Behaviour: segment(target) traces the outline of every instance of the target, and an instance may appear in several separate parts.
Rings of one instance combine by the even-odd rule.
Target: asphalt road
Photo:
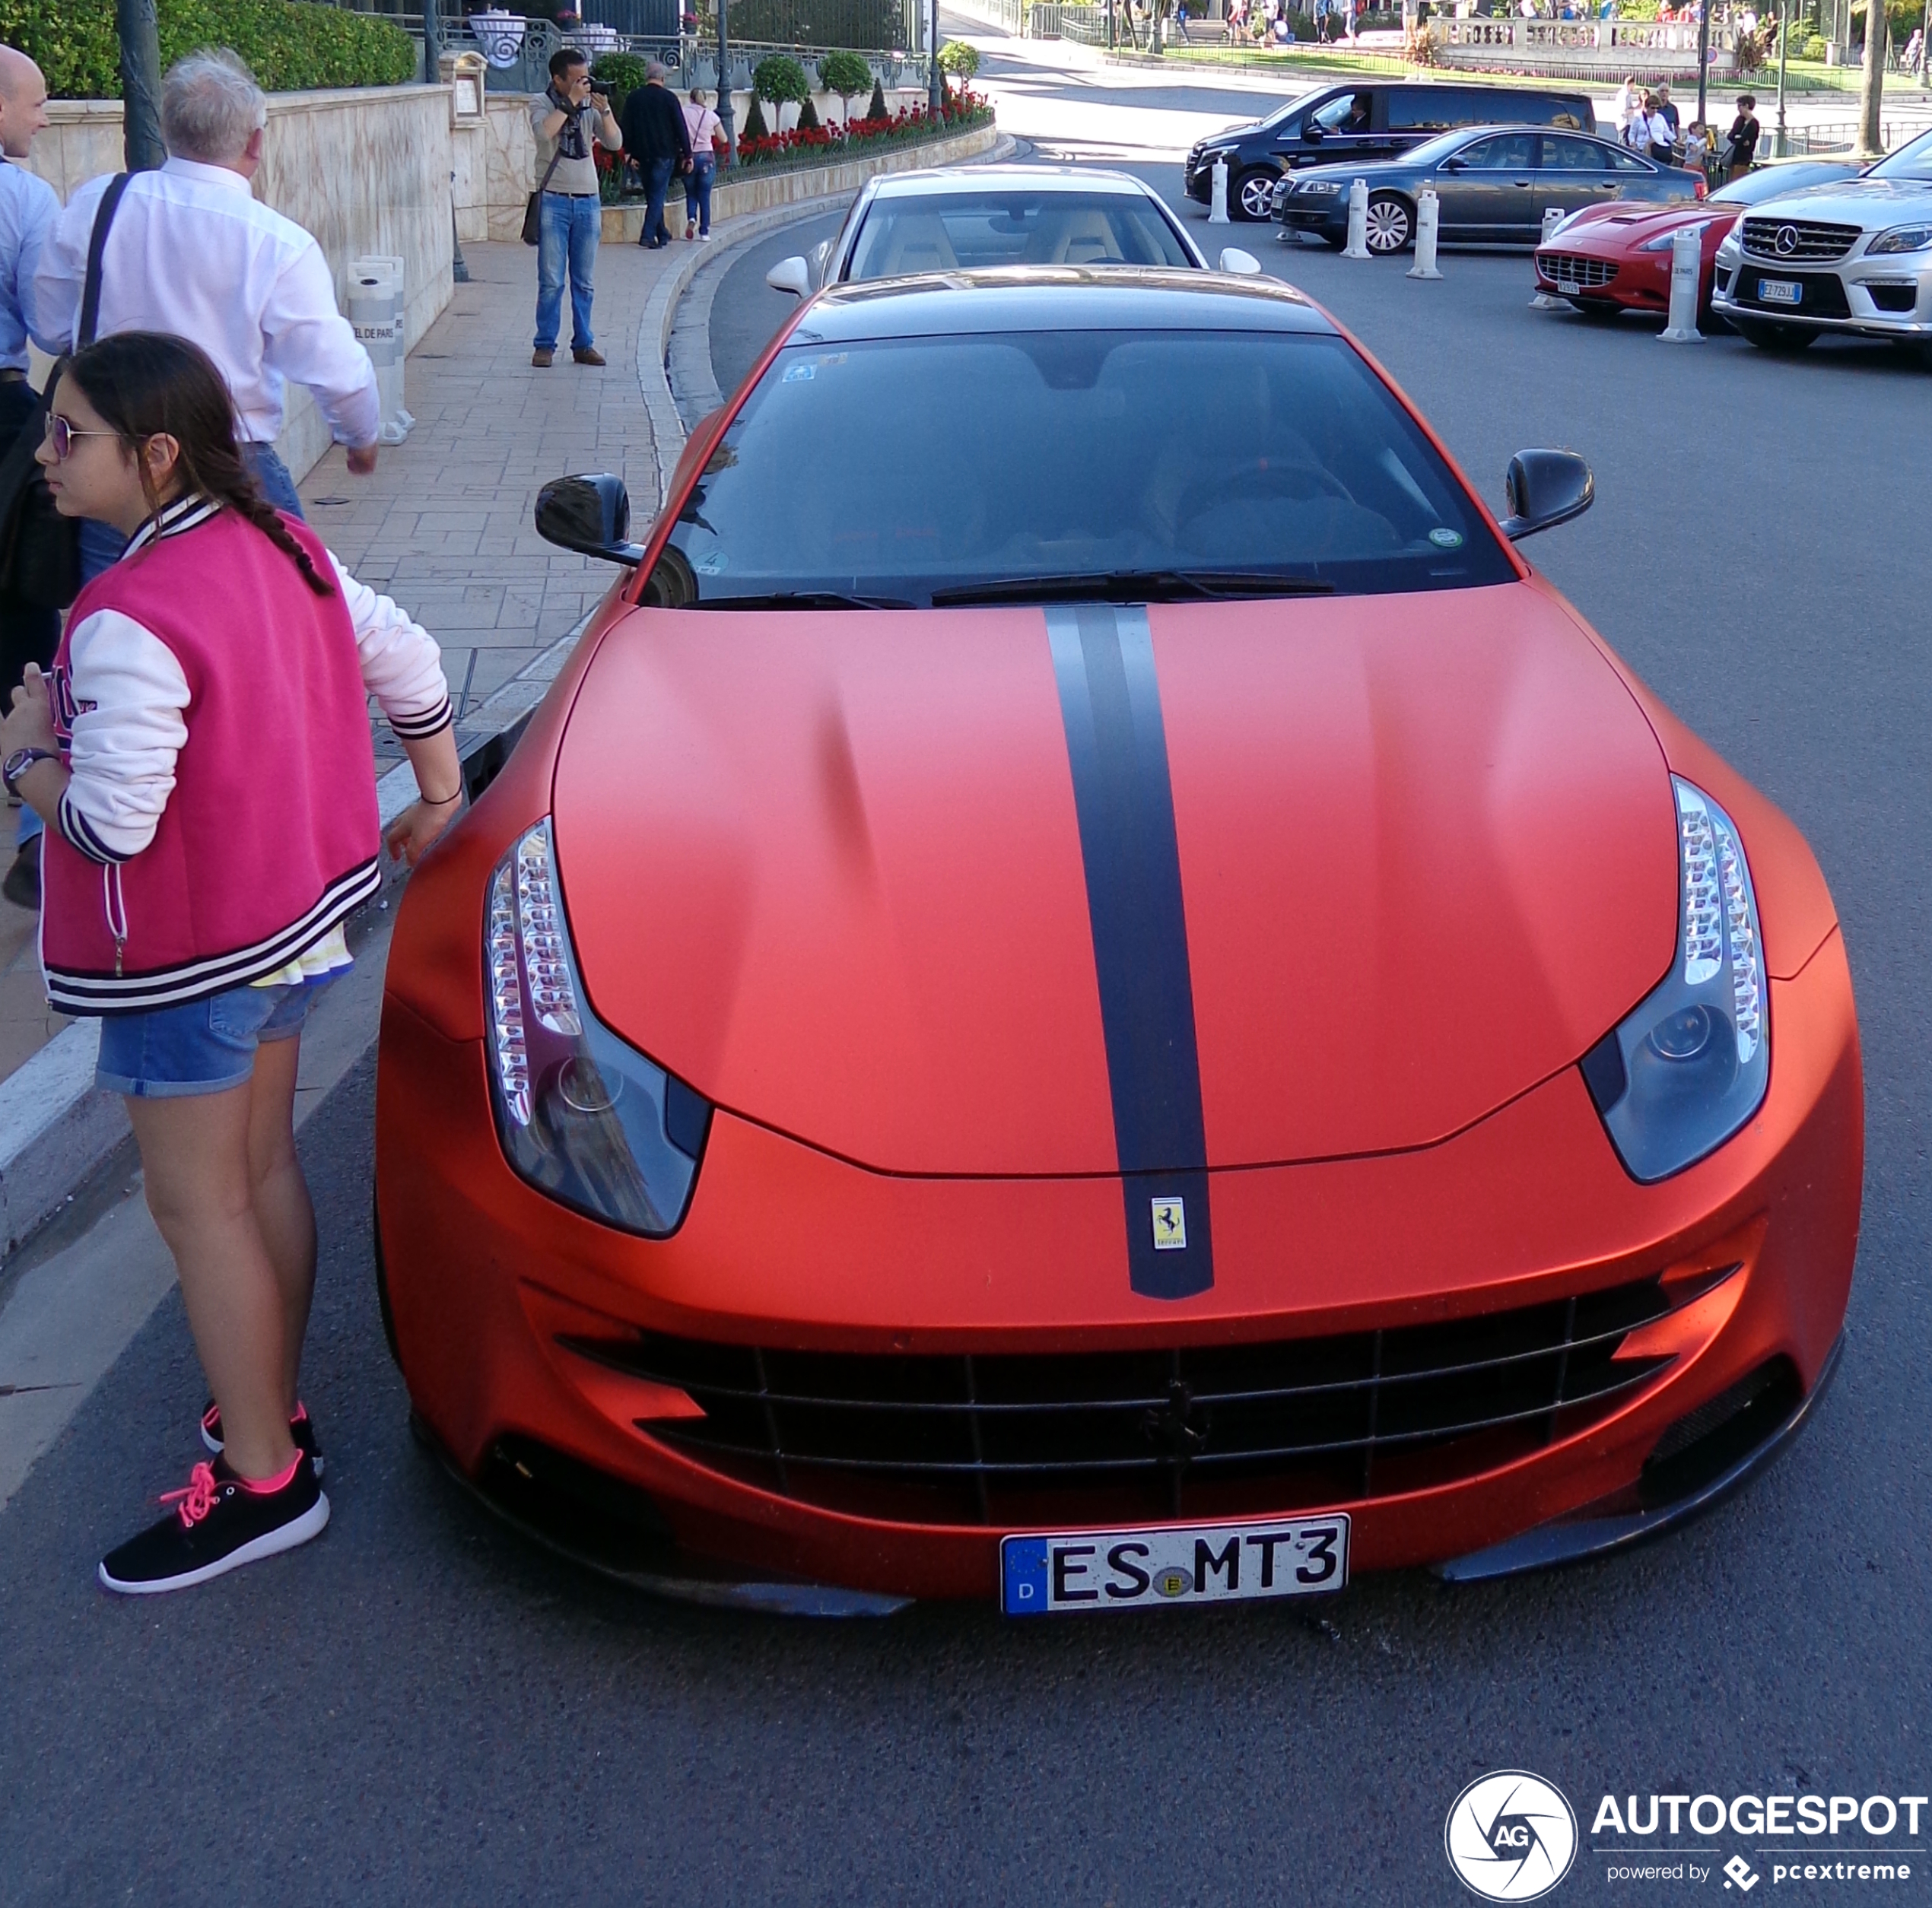
[[[431,1902],[1438,1903],[1466,1899],[1442,1857],[1443,1814],[1463,1784],[1489,1769],[1527,1767],[1562,1784],[1588,1823],[1603,1792],[1926,1794],[1928,1585],[1927,1174],[1922,1084],[1932,1073],[1924,980],[1932,910],[1923,827],[1929,725],[1922,446],[1932,439],[1932,376],[1872,348],[1828,346],[1787,364],[1731,341],[1672,348],[1638,322],[1609,331],[1530,310],[1522,260],[1448,256],[1441,284],[1269,242],[1269,261],[1331,308],[1413,393],[1492,502],[1508,454],[1524,444],[1570,444],[1596,465],[1596,510],[1526,548],[1668,701],[1806,829],[1836,893],[1861,996],[1871,1119],[1865,1229],[1841,1376],[1813,1428],[1768,1477],[1701,1525],[1632,1557],[1540,1579],[1452,1592],[1418,1574],[1363,1580],[1317,1612],[1269,1608],[1009,1627],[987,1608],[930,1608],[849,1626],[726,1618],[631,1598],[535,1554],[477,1513],[414,1447],[379,1329],[367,1248],[370,1078],[354,1074],[303,1135],[326,1246],[307,1389],[329,1450],[332,1527],[309,1549],[186,1595],[126,1603],[94,1589],[93,1563],[193,1461],[202,1389],[177,1299],[166,1303],[0,1519],[0,1903]],[[746,257],[718,299],[720,355],[767,321],[744,303]],[[1587,1851],[1555,1901],[1629,1900]]]

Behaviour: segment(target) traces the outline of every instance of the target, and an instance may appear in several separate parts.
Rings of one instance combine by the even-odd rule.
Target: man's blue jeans
[[[643,167],[648,195],[647,211],[640,243],[647,247],[656,247],[669,242],[664,217],[665,201],[675,162],[671,157],[647,160]]]
[[[538,295],[535,349],[554,351],[558,342],[562,293],[567,268],[570,290],[574,350],[589,349],[594,343],[591,319],[595,262],[601,235],[601,202],[596,195],[575,196],[548,192],[541,195]]]

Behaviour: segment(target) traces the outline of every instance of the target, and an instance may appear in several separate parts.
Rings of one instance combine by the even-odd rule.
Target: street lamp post
[[[1786,156],[1789,148],[1786,123],[1787,48],[1789,35],[1789,0],[1780,0],[1779,59],[1776,154],[1780,157]]]
[[[159,169],[167,157],[160,131],[159,103],[160,87],[155,0],[116,0],[116,22],[119,48],[123,108],[124,157],[128,171]]]
[[[942,99],[942,75],[939,62],[939,0],[931,0],[930,17],[931,23],[929,46],[929,112],[936,116],[940,112]]]
[[[1711,0],[1700,0],[1698,8],[1698,46],[1699,67],[1696,116],[1699,125],[1705,126],[1708,138],[1707,94],[1709,58],[1709,19]]]
[[[1921,27],[1919,62],[1919,83],[1922,91],[1932,86],[1932,0],[1927,0]]]
[[[732,100],[726,0],[717,0],[717,110],[726,142],[727,163],[734,163],[736,154],[734,113]]]

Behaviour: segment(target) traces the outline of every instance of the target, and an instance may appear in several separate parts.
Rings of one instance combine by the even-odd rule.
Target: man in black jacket
[[[644,176],[648,195],[647,214],[639,243],[648,249],[659,249],[669,243],[664,216],[665,198],[672,170],[688,174],[693,163],[688,129],[681,106],[665,85],[666,68],[655,60],[647,67],[647,84],[634,90],[626,100],[621,119],[625,149],[638,161]]]

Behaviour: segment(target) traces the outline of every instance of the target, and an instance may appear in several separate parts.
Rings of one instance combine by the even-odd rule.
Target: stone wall
[[[392,87],[272,95],[263,163],[253,184],[256,196],[314,233],[329,262],[344,310],[348,261],[369,253],[404,259],[407,344],[412,348],[446,306],[451,294],[453,141],[448,90],[440,86]],[[121,107],[117,101],[50,102],[49,128],[34,141],[30,164],[65,198],[87,179],[122,167]],[[298,479],[326,452],[329,432],[308,393],[291,387],[280,450]]]

